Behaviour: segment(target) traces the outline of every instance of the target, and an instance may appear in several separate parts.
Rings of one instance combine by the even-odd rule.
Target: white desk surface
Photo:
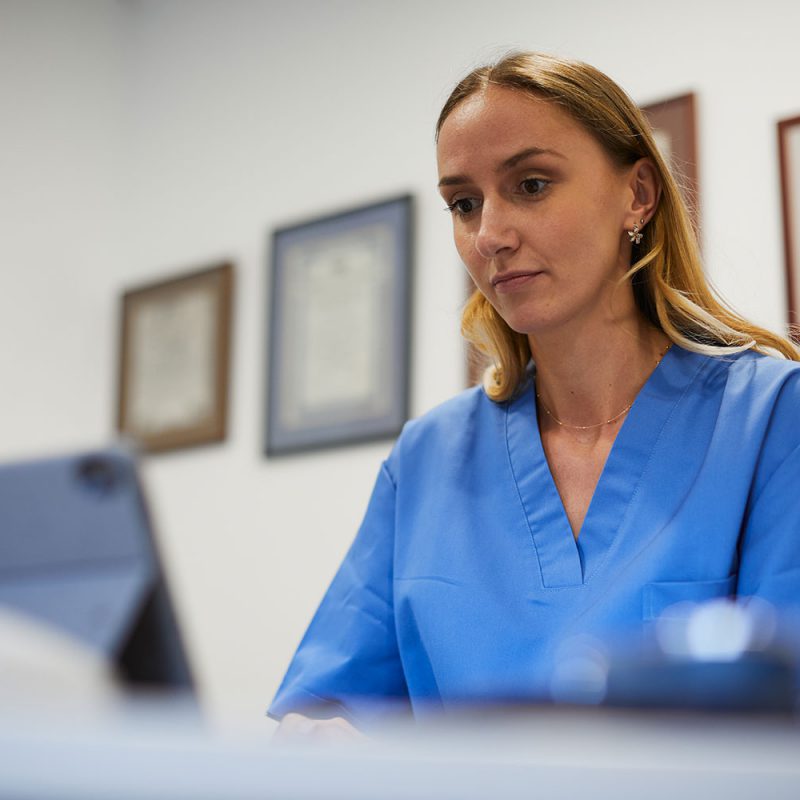
[[[647,800],[686,798],[762,799],[800,798],[800,725],[797,721],[678,715],[659,716],[590,710],[533,709],[503,717],[486,712],[421,726],[400,725],[388,728],[367,742],[342,745],[277,746],[264,737],[235,738],[212,733],[176,714],[118,713],[103,716],[2,714],[0,721],[0,799],[104,800],[193,800],[282,799],[412,800],[548,798],[554,800],[580,797]]]

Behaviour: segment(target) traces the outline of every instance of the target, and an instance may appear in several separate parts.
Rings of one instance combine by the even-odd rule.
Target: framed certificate
[[[689,93],[641,107],[651,124],[657,145],[678,183],[689,209],[695,229],[699,232],[699,193],[696,115],[696,98],[694,93]]]
[[[272,235],[266,429],[265,453],[272,455],[396,436],[407,417],[408,409],[411,274],[412,270],[412,197],[405,196],[276,230]]]
[[[126,291],[122,297],[117,430],[147,452],[161,451],[225,439],[233,272],[230,263],[216,266]]]
[[[778,121],[778,137],[781,183],[782,212],[787,294],[788,319],[794,340],[800,341],[797,327],[800,322],[800,128],[800,116]]]

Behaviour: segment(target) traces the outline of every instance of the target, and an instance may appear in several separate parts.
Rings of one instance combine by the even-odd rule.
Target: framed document
[[[407,418],[408,406],[411,274],[412,270],[412,197],[402,196],[387,201],[280,229],[272,235],[266,434],[265,453],[273,455],[395,436]]]
[[[778,121],[778,141],[780,166],[784,248],[785,257],[788,319],[794,340],[800,341],[800,335],[796,327],[800,322],[800,116]]]
[[[658,148],[668,164],[682,191],[683,196],[689,208],[695,231],[699,231],[699,206],[698,157],[696,119],[696,101],[694,92],[679,96],[641,107],[651,124]]]
[[[118,429],[121,434],[132,439],[145,451],[152,452],[223,440],[226,433],[227,400],[233,269],[229,263],[213,267],[127,291],[122,296],[118,404]]]

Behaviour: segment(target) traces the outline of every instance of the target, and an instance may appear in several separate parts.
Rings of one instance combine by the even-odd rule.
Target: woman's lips
[[[530,283],[543,273],[539,271],[534,272],[523,272],[503,274],[495,276],[491,281],[496,292],[500,293],[511,292],[528,287]]]

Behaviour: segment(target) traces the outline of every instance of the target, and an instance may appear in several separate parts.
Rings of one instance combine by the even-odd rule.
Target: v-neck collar
[[[617,435],[597,484],[578,538],[574,537],[546,458],[539,430],[533,379],[506,408],[506,437],[511,468],[539,561],[543,585],[549,589],[585,584],[605,561],[626,520],[646,472],[651,455],[673,410],[707,359],[673,345],[642,387]]]

